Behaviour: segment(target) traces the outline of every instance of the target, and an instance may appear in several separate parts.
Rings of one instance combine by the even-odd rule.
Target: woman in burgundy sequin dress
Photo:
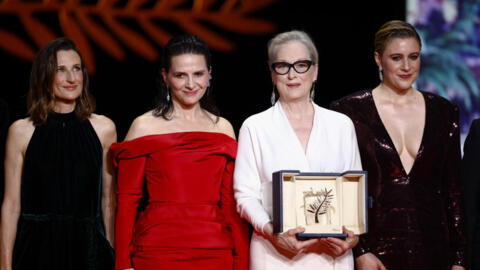
[[[360,242],[355,251],[357,269],[400,269],[445,270],[464,269],[465,257],[465,239],[460,180],[460,152],[458,114],[458,108],[447,100],[436,95],[417,90],[411,87],[419,74],[421,41],[415,30],[410,24],[400,21],[390,21],[383,25],[375,36],[375,59],[383,81],[374,89],[355,93],[332,103],[332,108],[346,114],[353,120],[357,133],[363,168],[369,172],[369,192],[373,199],[373,207],[369,212],[369,233],[360,237]]]

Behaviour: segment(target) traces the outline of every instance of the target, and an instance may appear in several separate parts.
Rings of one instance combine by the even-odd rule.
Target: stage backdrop
[[[459,105],[462,136],[463,140],[468,131],[471,121],[476,118],[480,117],[480,92],[479,88],[480,76],[480,48],[479,39],[480,35],[479,14],[480,1],[476,0],[408,0],[407,20],[417,28],[422,38],[423,44],[421,70],[416,86],[420,89],[433,92],[445,97]]]
[[[376,86],[379,81],[373,57],[373,40],[375,31],[388,19],[405,19],[406,5],[404,1],[371,0],[367,1],[206,0],[0,0],[0,97],[6,100],[10,108],[11,121],[26,116],[25,101],[32,58],[39,48],[50,40],[60,36],[68,36],[75,40],[83,54],[91,76],[91,90],[97,101],[97,111],[108,116],[116,123],[120,141],[122,140],[132,120],[137,116],[152,108],[155,95],[155,78],[158,73],[158,62],[161,48],[171,36],[187,32],[198,35],[208,43],[213,52],[213,89],[218,106],[223,116],[230,120],[237,132],[245,118],[268,108],[272,86],[267,64],[266,43],[277,32],[295,29],[305,30],[311,34],[320,52],[319,75],[315,101],[325,107],[333,100],[353,92]]]

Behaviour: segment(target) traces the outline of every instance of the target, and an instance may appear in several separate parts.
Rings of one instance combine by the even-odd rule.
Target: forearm
[[[2,213],[0,227],[0,270],[10,270],[12,266],[13,253],[13,249],[15,241],[17,230],[17,226],[20,213],[20,210],[8,208],[5,202],[2,208]]]
[[[106,237],[112,246],[114,246],[114,236],[115,214],[116,206],[115,199],[111,197],[113,196],[107,196],[103,198],[102,199],[102,211]]]

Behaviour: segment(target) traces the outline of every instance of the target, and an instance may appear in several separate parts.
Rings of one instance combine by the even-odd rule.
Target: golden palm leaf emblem
[[[263,34],[275,31],[275,25],[267,20],[253,17],[252,14],[272,4],[278,0],[196,0],[192,1],[182,0],[99,0],[95,3],[77,0],[0,0],[0,15],[17,15],[29,37],[37,47],[41,47],[51,40],[58,37],[57,33],[48,25],[35,16],[42,13],[51,13],[58,14],[58,21],[63,35],[72,38],[84,56],[85,63],[90,72],[95,73],[95,60],[91,42],[93,42],[106,53],[115,59],[120,61],[124,59],[126,54],[123,45],[143,58],[154,62],[159,55],[155,45],[163,46],[172,36],[162,25],[167,23],[175,25],[184,31],[198,36],[207,42],[212,49],[222,51],[231,51],[235,49],[235,44],[216,30],[220,29],[239,34]],[[0,48],[15,56],[29,61],[33,60],[36,50],[19,35],[0,28]]]

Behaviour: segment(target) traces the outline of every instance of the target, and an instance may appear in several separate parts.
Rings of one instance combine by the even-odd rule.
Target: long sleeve
[[[131,262],[130,249],[135,221],[139,202],[142,196],[144,179],[144,169],[146,161],[146,157],[143,156],[131,159],[121,159],[118,164],[117,183],[117,209],[115,227],[115,240],[116,262],[116,270],[131,268],[132,266]]]
[[[469,250],[468,251],[469,260],[466,261],[473,263],[473,254],[478,254],[479,251],[472,248],[480,246],[478,240],[478,231],[474,229],[479,226],[480,221],[480,217],[478,205],[480,201],[480,175],[478,172],[477,168],[480,161],[480,119],[478,119],[473,121],[469,132],[464,144],[464,155],[462,161],[462,173],[464,185],[464,191],[467,227],[468,243]],[[478,259],[475,263],[466,269],[476,269],[480,267],[478,264]]]
[[[450,253],[452,265],[465,265],[466,245],[465,229],[463,207],[463,199],[460,169],[460,144],[458,108],[455,106],[452,112],[452,119],[450,125],[448,152],[446,156],[445,165],[444,183],[446,187],[445,193],[447,197],[447,220],[450,237]]]
[[[237,209],[241,216],[249,221],[254,227],[256,231],[262,232],[264,225],[271,221],[270,217],[262,205],[261,182],[257,160],[256,151],[258,154],[259,148],[251,131],[245,123],[240,130],[236,162],[235,161],[234,183],[235,197],[237,201]]]
[[[359,236],[359,241],[357,245],[353,249],[353,254],[355,258],[372,251],[368,245],[368,238],[371,236],[367,233]],[[353,112],[348,106],[341,106],[344,105],[338,102],[334,102],[330,104],[330,109],[339,112],[343,113],[350,116]],[[352,152],[351,158],[353,162],[352,167],[357,169],[357,160],[360,161],[360,154],[358,148],[358,141],[356,144],[356,152],[358,153]],[[360,130],[355,126],[357,132],[350,136],[351,137],[355,136],[355,141],[357,141],[357,133],[365,132],[365,130]],[[368,192],[371,193],[372,191],[371,189],[372,187],[370,179],[369,180],[369,188]],[[371,212],[375,209],[369,209],[369,216],[375,216],[373,212]],[[360,162],[360,169],[362,166]],[[371,225],[371,220],[369,220],[369,221]]]
[[[229,224],[232,234],[234,245],[233,253],[234,265],[234,270],[248,270],[249,248],[248,225],[239,215],[236,210],[236,204],[233,189],[233,181],[234,161],[230,159],[227,162],[225,170],[222,178],[221,193],[221,199],[220,206]]]

